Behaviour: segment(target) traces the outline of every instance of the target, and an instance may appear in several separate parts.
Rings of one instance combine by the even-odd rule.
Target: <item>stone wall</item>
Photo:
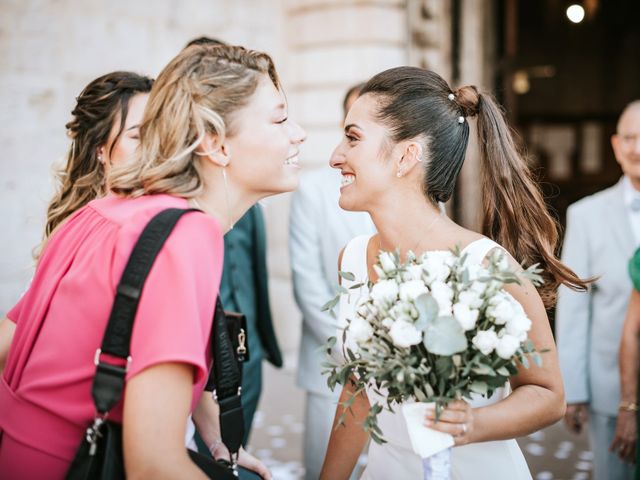
[[[330,154],[341,137],[342,97],[349,87],[388,67],[409,63],[435,69],[448,78],[451,73],[450,2],[446,0],[156,0],[149,2],[114,0],[107,3],[96,0],[6,0],[0,3],[0,106],[2,158],[0,162],[0,212],[5,232],[0,241],[0,314],[6,313],[27,286],[33,267],[31,252],[40,240],[46,204],[52,193],[52,165],[63,160],[68,144],[64,130],[76,95],[89,80],[114,69],[129,69],[154,76],[191,38],[204,34],[269,52],[276,61],[290,104],[290,115],[306,129],[308,138],[300,158],[304,169],[327,168]],[[265,200],[272,302],[278,335],[289,358],[295,358],[301,318],[293,300],[288,261],[288,217],[290,194]],[[482,18],[472,19],[483,8],[475,0],[462,0],[469,15],[464,42],[471,48],[479,42]],[[465,62],[462,78],[481,83],[482,68]]]

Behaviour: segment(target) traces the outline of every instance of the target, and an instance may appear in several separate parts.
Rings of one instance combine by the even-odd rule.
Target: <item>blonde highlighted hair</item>
[[[226,136],[234,133],[232,114],[247,103],[256,89],[261,78],[266,75],[276,87],[280,88],[279,80],[272,60],[267,54],[237,46],[217,45],[193,45],[185,49],[170,62],[159,75],[151,92],[140,128],[141,144],[133,160],[113,169],[109,179],[111,189],[116,193],[124,196],[135,197],[146,194],[165,193],[188,198],[198,195],[204,186],[195,152],[207,133],[214,133],[222,142]]]

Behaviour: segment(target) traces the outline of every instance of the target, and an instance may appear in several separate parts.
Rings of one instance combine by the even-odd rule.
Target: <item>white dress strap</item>
[[[372,235],[360,235],[349,241],[343,252],[339,271],[352,273],[355,277],[354,283],[343,278],[341,280],[342,286],[349,288],[352,284],[357,283],[366,282],[368,277],[367,258],[367,247]]]
[[[499,244],[488,238],[483,238],[472,242],[463,249],[462,253],[467,255],[466,263],[473,263],[478,264],[482,263],[489,252],[496,248],[503,249]]]

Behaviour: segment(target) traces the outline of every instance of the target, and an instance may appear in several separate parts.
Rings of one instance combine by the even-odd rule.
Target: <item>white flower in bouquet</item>
[[[483,303],[483,300],[481,296],[482,293],[472,289],[474,284],[472,284],[471,289],[460,292],[458,299],[458,303],[466,305],[471,309],[477,309],[481,307]],[[474,283],[484,285],[482,282],[476,282]]]
[[[388,317],[385,317],[382,321],[381,323],[385,328],[390,329],[394,323],[394,320]]]
[[[444,282],[440,281],[436,281],[431,284],[431,294],[436,301],[438,305],[439,309],[439,315],[451,315],[452,307],[452,303],[454,292],[452,288]]]
[[[488,330],[481,330],[476,333],[472,340],[472,344],[485,356],[491,354],[498,345],[498,337],[494,329],[490,329]]]
[[[402,320],[396,320],[390,328],[389,333],[394,345],[401,348],[407,348],[413,345],[416,345],[422,342],[422,334],[412,323]]]
[[[416,280],[422,280],[423,273],[423,269],[421,265],[417,264],[407,265],[404,275],[405,281]]]
[[[371,289],[370,296],[378,306],[384,306],[396,300],[399,292],[399,288],[397,282],[393,279],[389,279],[385,280],[381,280],[374,284]]]
[[[426,275],[427,283],[431,284],[433,282],[444,282],[451,273],[451,267],[454,265],[456,257],[449,251],[433,251],[424,253],[421,259],[422,261],[422,268]]]
[[[396,262],[394,257],[392,253],[388,252],[381,252],[378,259],[381,267],[384,273],[388,275],[393,273],[397,268]]]
[[[507,334],[503,334],[498,340],[497,344],[495,348],[498,356],[506,360],[510,360],[514,356],[516,352],[520,347],[521,341],[517,337]]]
[[[511,318],[506,322],[505,329],[506,333],[515,337],[522,341],[526,340],[527,336],[527,332],[531,329],[532,323],[530,319],[526,315],[523,310],[522,313],[518,314]]]
[[[479,310],[470,308],[469,305],[462,303],[456,303],[453,307],[453,315],[460,325],[464,331],[472,330],[475,326],[479,315]]]
[[[401,300],[406,301],[412,301],[422,294],[429,292],[426,286],[423,281],[419,280],[412,280],[400,284],[399,289],[399,296]]]
[[[369,322],[362,318],[358,316],[351,320],[349,324],[347,329],[348,333],[348,338],[357,344],[367,341],[372,337],[374,332],[373,328]]]
[[[492,319],[498,325],[502,325],[506,324],[508,320],[512,318],[518,314],[518,307],[522,308],[520,305],[511,295],[504,291],[498,291],[489,301],[490,306],[486,309],[486,315]]]

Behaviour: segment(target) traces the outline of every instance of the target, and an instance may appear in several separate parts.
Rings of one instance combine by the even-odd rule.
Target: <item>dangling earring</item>
[[[222,165],[222,173],[225,191],[225,195],[227,210],[227,218],[229,225],[229,230],[231,230],[235,227],[231,219],[231,209],[229,197],[229,193],[227,176],[226,171],[226,165]]]
[[[396,175],[398,177],[396,178],[401,178],[402,176],[402,172],[400,171],[398,171]]]

